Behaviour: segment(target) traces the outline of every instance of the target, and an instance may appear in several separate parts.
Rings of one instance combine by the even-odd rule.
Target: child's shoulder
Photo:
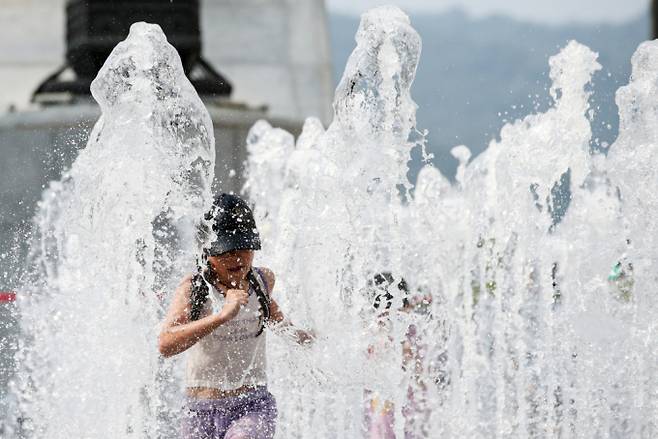
[[[194,277],[195,273],[188,273],[186,274],[185,274],[179,284],[179,285],[183,285],[188,284],[191,282]]]
[[[192,285],[192,281],[194,277],[194,273],[187,273],[181,280],[176,290],[186,292],[190,290]]]

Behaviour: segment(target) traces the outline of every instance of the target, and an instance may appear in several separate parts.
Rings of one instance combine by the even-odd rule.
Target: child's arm
[[[276,279],[274,273],[270,270],[266,268],[260,268],[261,271],[267,282],[268,292],[271,300],[270,305],[270,316],[269,320],[273,327],[278,331],[289,333],[299,345],[307,345],[312,343],[315,338],[315,334],[311,331],[300,329],[295,326],[291,321],[286,318],[276,301],[272,297],[272,293]]]

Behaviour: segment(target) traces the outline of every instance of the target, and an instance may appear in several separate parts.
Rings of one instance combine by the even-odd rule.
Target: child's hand
[[[232,319],[239,313],[241,305],[246,305],[248,302],[248,294],[246,291],[237,289],[230,289],[226,291],[225,300],[223,307],[220,313],[225,317],[227,321]]]

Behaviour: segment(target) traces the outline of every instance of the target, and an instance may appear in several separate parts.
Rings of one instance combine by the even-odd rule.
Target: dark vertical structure
[[[33,94],[33,101],[39,101],[40,96],[47,94],[64,94],[72,97],[90,95],[90,84],[114,47],[127,36],[131,24],[141,21],[160,24],[169,41],[179,52],[185,72],[199,94],[203,96],[230,96],[232,86],[203,59],[200,26],[200,13],[199,0],[174,1],[170,0],[67,0],[66,9],[66,63],[44,81]],[[73,71],[75,79],[64,79],[64,71]]]
[[[651,5],[651,39],[654,40],[658,37],[658,0],[652,0]]]

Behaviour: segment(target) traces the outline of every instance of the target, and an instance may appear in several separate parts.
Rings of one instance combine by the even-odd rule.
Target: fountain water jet
[[[165,291],[171,291],[184,272],[192,270],[198,252],[194,227],[210,203],[215,155],[211,118],[184,73],[179,56],[157,25],[139,23],[132,25],[129,36],[115,48],[90,87],[103,112],[87,144],[65,176],[45,191],[36,219],[37,233],[32,246],[31,271],[25,281],[20,301],[23,337],[19,360],[19,379],[15,387],[24,421],[21,429],[30,437],[62,438],[73,437],[170,437],[174,412],[171,400],[178,390],[169,383],[173,368],[160,360],[156,341],[163,307],[169,301]]]
[[[293,320],[313,327],[323,335],[323,344],[332,348],[298,352],[283,339],[271,343],[273,363],[297,370],[295,376],[275,372],[272,387],[286,392],[279,400],[281,437],[308,437],[310,430],[317,437],[359,437],[361,429],[361,411],[364,389],[378,392],[382,397],[399,400],[407,389],[396,379],[402,353],[390,348],[390,355],[379,352],[380,367],[374,369],[366,354],[375,327],[365,331],[362,320],[366,318],[375,326],[374,312],[370,311],[369,298],[361,294],[377,272],[392,271],[399,281],[402,274],[401,251],[403,247],[397,224],[400,220],[399,186],[405,184],[406,165],[415,142],[410,140],[414,133],[416,106],[409,93],[420,53],[420,39],[403,13],[395,7],[375,9],[364,16],[356,37],[357,47],[349,59],[334,102],[334,121],[325,132],[314,119],[309,120],[279,179],[263,179],[259,174],[261,157],[290,146],[259,142],[248,145],[250,151],[248,191],[254,202],[276,227],[265,239],[273,242],[271,253],[263,255],[279,275],[280,301]],[[393,319],[397,329],[394,344],[404,339],[403,322]],[[254,139],[264,139],[263,126],[257,126],[258,134]],[[402,296],[395,297],[396,307],[402,304]],[[272,192],[273,184],[280,190]]]

